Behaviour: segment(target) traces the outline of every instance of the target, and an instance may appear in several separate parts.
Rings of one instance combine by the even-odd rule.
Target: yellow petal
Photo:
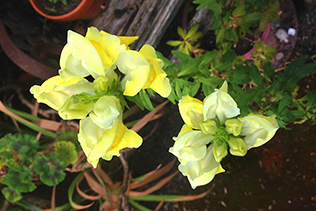
[[[204,101],[203,111],[204,121],[208,119],[219,121],[220,124],[223,125],[227,119],[235,117],[240,114],[240,110],[237,106],[236,102],[234,100],[227,92],[227,82],[225,81],[222,86],[219,90],[215,89],[215,91],[205,98]]]
[[[210,145],[207,150],[206,155],[203,159],[196,161],[189,161],[187,164],[183,165],[182,163],[179,165],[179,169],[184,176],[187,176],[192,188],[194,189],[198,186],[205,185],[211,182],[215,176],[215,175],[224,171],[220,164],[221,163],[216,162],[216,161],[213,154],[213,145]]]
[[[55,76],[50,78],[44,82],[41,86],[36,85],[30,88],[30,92],[32,93],[39,103],[44,103],[56,110],[60,109],[68,98],[75,94],[78,94],[82,92],[86,92],[93,95],[94,91],[93,84],[89,82],[85,79],[81,78],[72,79],[68,81],[64,81],[60,76]]]
[[[117,36],[109,34],[105,35],[99,32],[97,28],[93,27],[89,27],[87,32],[86,37],[93,45],[97,51],[100,56],[103,63],[104,67],[106,70],[112,67],[115,63],[117,58],[120,53],[126,50],[126,46],[121,44],[121,41]]]
[[[120,41],[121,46],[122,44],[126,45],[127,48],[128,46],[139,38],[138,36],[118,36],[118,38],[119,38],[121,42]],[[100,31],[101,34],[108,35],[112,35],[108,33],[103,31]]]
[[[151,46],[147,44],[145,44],[140,50],[139,52],[145,56],[148,61],[151,65],[151,70],[150,75],[147,82],[143,88],[144,89],[150,88],[163,97],[167,97],[170,95],[171,91],[171,87],[168,77],[167,79],[167,74],[164,72],[162,68],[164,64],[163,64],[162,60],[158,59],[156,53],[155,49]]]
[[[116,119],[118,118],[122,111],[121,106],[119,101],[116,97],[112,96],[102,96],[94,105],[93,110],[89,115],[94,124],[103,129],[108,129],[112,128]]]
[[[127,50],[126,52],[122,52],[119,56],[117,60],[117,65],[119,69],[125,76],[122,81],[124,89],[124,93],[123,94],[127,96],[133,96],[135,95],[143,88],[147,81],[150,73],[150,66],[147,62],[145,57],[141,54],[140,53],[135,51]]]
[[[68,33],[68,44],[64,48],[61,54],[60,64],[61,68],[60,74],[64,80],[70,80],[69,76],[78,78],[87,76],[87,74],[91,74],[95,78],[96,78],[105,74],[105,70],[101,59],[97,51],[91,42],[86,38],[79,34],[69,30]],[[80,71],[76,74],[74,71],[73,67],[77,67],[75,66],[80,67]],[[68,65],[74,62],[77,64],[72,64],[72,69],[68,69]],[[71,59],[71,62],[67,62],[68,59]],[[71,54],[74,58],[70,57]],[[68,75],[67,72],[71,72]],[[86,72],[83,71],[85,68]]]
[[[117,133],[114,141],[111,147],[107,153],[103,156],[103,159],[107,160],[111,160],[113,156],[118,156],[120,155],[119,151],[122,149],[127,148],[139,148],[142,143],[142,137],[140,137],[137,133],[132,130],[127,128],[119,119],[118,122],[119,123]]]
[[[68,98],[61,108],[58,111],[59,116],[63,119],[66,120],[78,119],[82,119],[86,117],[88,113],[92,110],[93,106],[93,102],[88,103],[80,101],[77,103],[72,103],[71,98]]]
[[[203,110],[203,102],[195,98],[193,98],[188,95],[185,96],[183,96],[181,100],[179,102],[179,111],[182,118],[187,125],[193,128],[198,129],[200,128],[200,122],[203,121],[203,114],[202,116]]]
[[[247,116],[239,119],[243,122],[243,124],[240,135],[241,135],[245,136],[244,140],[246,144],[248,149],[260,146],[272,139],[279,127],[275,118],[275,116],[266,117],[261,115],[251,114]]]

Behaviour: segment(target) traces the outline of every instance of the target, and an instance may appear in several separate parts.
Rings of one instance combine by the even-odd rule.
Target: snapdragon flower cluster
[[[226,80],[220,89],[215,89],[215,91],[205,98],[203,102],[195,98],[188,96],[184,96],[179,102],[179,108],[180,114],[185,124],[184,124],[175,140],[174,146],[168,150],[177,157],[180,163],[179,168],[183,175],[187,177],[193,189],[199,186],[204,185],[212,181],[216,174],[226,171],[222,167],[220,163],[227,154],[229,149],[230,154],[237,156],[244,156],[249,149],[263,145],[273,137],[279,127],[274,116],[267,117],[262,115],[254,114],[239,118],[240,111],[232,97],[227,92],[228,86]]]
[[[139,51],[130,50],[129,45],[139,37],[116,36],[99,30],[94,27],[89,27],[85,36],[72,31],[68,31],[68,36],[67,43],[64,47],[61,54],[59,75],[50,78],[44,82],[41,86],[35,85],[30,90],[39,103],[44,103],[58,111],[59,116],[65,120],[80,119],[80,127],[78,139],[89,163],[96,168],[100,157],[106,160],[111,160],[113,156],[120,156],[119,151],[124,148],[136,148],[140,146],[142,142],[142,138],[135,132],[129,129],[123,124],[122,119],[124,107],[118,96],[122,95],[132,97],[136,95],[143,89],[151,89],[163,97],[168,97],[171,91],[171,87],[166,74],[163,70],[163,62],[157,58],[155,49],[146,43]],[[117,73],[120,73],[124,76],[121,80]]]

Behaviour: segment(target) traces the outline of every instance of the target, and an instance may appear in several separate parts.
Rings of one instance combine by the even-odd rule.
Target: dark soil
[[[65,14],[71,11],[77,7],[80,3],[83,0],[67,0],[67,5],[65,5],[60,1],[58,1],[55,3],[54,4],[52,0],[39,0],[40,5],[41,5],[44,10],[46,14],[56,16]]]

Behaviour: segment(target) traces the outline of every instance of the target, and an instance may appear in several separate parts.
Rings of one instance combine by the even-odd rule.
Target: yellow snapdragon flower
[[[138,148],[142,142],[142,138],[135,132],[127,128],[122,122],[121,118],[116,118],[114,123],[111,128],[107,129],[103,129],[99,127],[94,123],[90,117],[80,120],[80,130],[78,135],[78,139],[84,152],[87,157],[88,162],[91,163],[95,169],[101,157],[106,160],[111,160],[113,156],[120,156],[119,150],[126,148]]]
[[[85,37],[77,33],[70,30],[68,32],[67,44],[63,48],[60,59],[60,68],[59,73],[64,80],[69,80],[74,78],[83,77],[90,75],[96,79],[101,76],[105,76],[111,80],[117,77],[114,71],[116,67],[116,61],[120,53],[125,51],[128,47],[127,45],[136,40],[139,37],[120,37],[101,31],[94,27],[89,27],[85,36]]]
[[[94,96],[94,87],[92,83],[83,78],[79,78],[73,79],[67,81],[63,80],[60,76],[55,76],[50,78],[44,82],[41,86],[35,85],[30,88],[30,92],[32,93],[39,103],[44,103],[56,110],[59,110],[63,106],[67,99],[69,99],[72,95],[79,94],[83,92],[87,93]]]
[[[260,115],[251,114],[242,118],[238,118],[240,111],[232,97],[227,92],[227,82],[225,81],[220,89],[215,89],[213,93],[206,97],[203,102],[189,96],[183,96],[179,103],[179,111],[181,116],[185,123],[175,140],[174,145],[168,150],[177,157],[180,162],[179,169],[184,176],[187,176],[192,188],[211,182],[215,175],[224,171],[220,164],[222,160],[228,153],[228,147],[231,154],[237,156],[244,156],[250,148],[260,146],[270,140],[274,135],[278,127],[275,117],[267,117]]]

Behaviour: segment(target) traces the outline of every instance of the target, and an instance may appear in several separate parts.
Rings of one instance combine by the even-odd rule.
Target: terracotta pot
[[[104,0],[82,0],[81,2],[75,9],[68,13],[61,15],[55,16],[51,15],[47,15],[42,8],[38,0],[30,0],[30,2],[32,6],[38,13],[46,18],[56,21],[65,22],[71,21],[79,19],[91,19],[96,17],[101,11],[101,6],[104,2]]]
[[[261,37],[261,40],[265,42],[267,39],[270,32],[271,25],[270,23],[266,23],[267,29],[268,30],[264,31]],[[251,52],[257,51],[253,48],[252,49],[243,55],[243,57],[249,58],[253,57],[251,55]]]

